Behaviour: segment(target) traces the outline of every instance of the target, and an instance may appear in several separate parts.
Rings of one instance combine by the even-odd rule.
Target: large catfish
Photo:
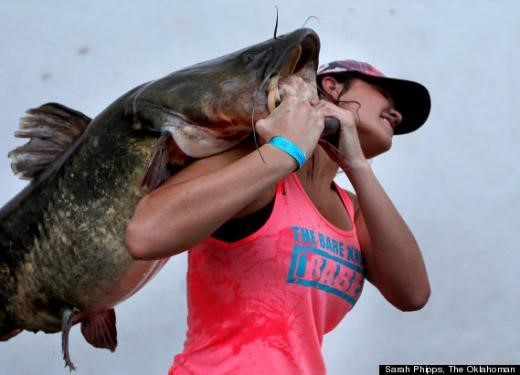
[[[300,29],[225,56],[195,65],[134,88],[122,96],[92,120],[81,113],[61,105],[50,103],[28,111],[26,117],[22,118],[17,136],[29,138],[28,143],[10,152],[13,171],[31,183],[0,210],[0,339],[4,342],[23,330],[51,332],[62,331],[62,347],[66,365],[73,369],[68,350],[68,334],[72,325],[81,322],[81,330],[86,340],[94,346],[114,350],[117,344],[114,306],[137,291],[158,271],[165,261],[136,261],[129,256],[124,243],[125,230],[137,203],[146,191],[141,184],[151,190],[192,160],[228,150],[252,134],[252,123],[269,115],[278,100],[278,80],[294,74],[314,86],[320,45],[318,35],[310,29]]]

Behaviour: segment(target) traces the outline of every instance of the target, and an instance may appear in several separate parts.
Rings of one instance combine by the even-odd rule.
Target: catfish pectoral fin
[[[102,312],[92,317],[90,317],[82,321],[81,326],[81,331],[85,339],[92,345],[97,348],[106,348],[113,352],[117,346],[117,339],[116,318],[114,309],[110,309]]]
[[[146,187],[148,191],[154,190],[180,169],[193,159],[192,158],[184,154],[177,145],[170,134],[163,134],[158,140],[154,148],[154,150],[145,175],[141,182],[141,186]]]
[[[70,330],[74,322],[74,316],[80,311],[75,308],[71,309],[68,308],[63,311],[62,316],[62,350],[63,356],[65,363],[65,367],[69,367],[71,371],[76,369],[70,358],[69,349],[69,336]]]

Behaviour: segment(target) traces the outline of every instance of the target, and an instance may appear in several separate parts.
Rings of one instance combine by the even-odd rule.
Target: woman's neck
[[[338,165],[333,161],[329,157],[323,149],[319,145],[302,169],[297,172],[300,180],[306,184],[312,185],[314,189],[330,189],[332,183],[338,172]]]

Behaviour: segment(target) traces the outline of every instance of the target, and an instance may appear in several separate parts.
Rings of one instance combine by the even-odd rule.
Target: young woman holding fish
[[[422,256],[413,235],[376,178],[367,160],[390,149],[393,135],[413,131],[426,122],[431,102],[427,90],[418,83],[387,78],[368,64],[347,60],[328,64],[318,71],[321,99],[317,98],[303,81],[293,77],[281,82],[282,102],[269,117],[256,123],[256,131],[263,143],[259,149],[247,142],[229,151],[194,162],[142,199],[129,226],[126,239],[129,250],[136,259],[168,258],[189,248],[188,291],[188,331],[184,351],[176,357],[170,373],[325,374],[325,367],[321,351],[322,336],[336,326],[359,298],[365,278],[375,285],[389,302],[404,311],[421,309],[429,299],[430,287]],[[326,117],[335,117],[341,123],[336,152],[318,147]],[[345,192],[333,182],[340,164],[353,186],[356,196]]]

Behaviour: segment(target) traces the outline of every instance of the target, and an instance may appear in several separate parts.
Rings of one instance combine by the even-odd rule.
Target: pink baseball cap
[[[416,82],[405,80],[387,77],[371,65],[367,63],[353,60],[341,60],[328,63],[319,67],[317,73],[318,83],[321,84],[321,80],[326,76],[346,75],[358,78],[377,85],[385,89],[389,92],[395,103],[396,109],[400,112],[403,117],[402,122],[394,129],[394,135],[409,133],[421,127],[426,121],[429,115],[431,104],[429,92],[424,86]]]

